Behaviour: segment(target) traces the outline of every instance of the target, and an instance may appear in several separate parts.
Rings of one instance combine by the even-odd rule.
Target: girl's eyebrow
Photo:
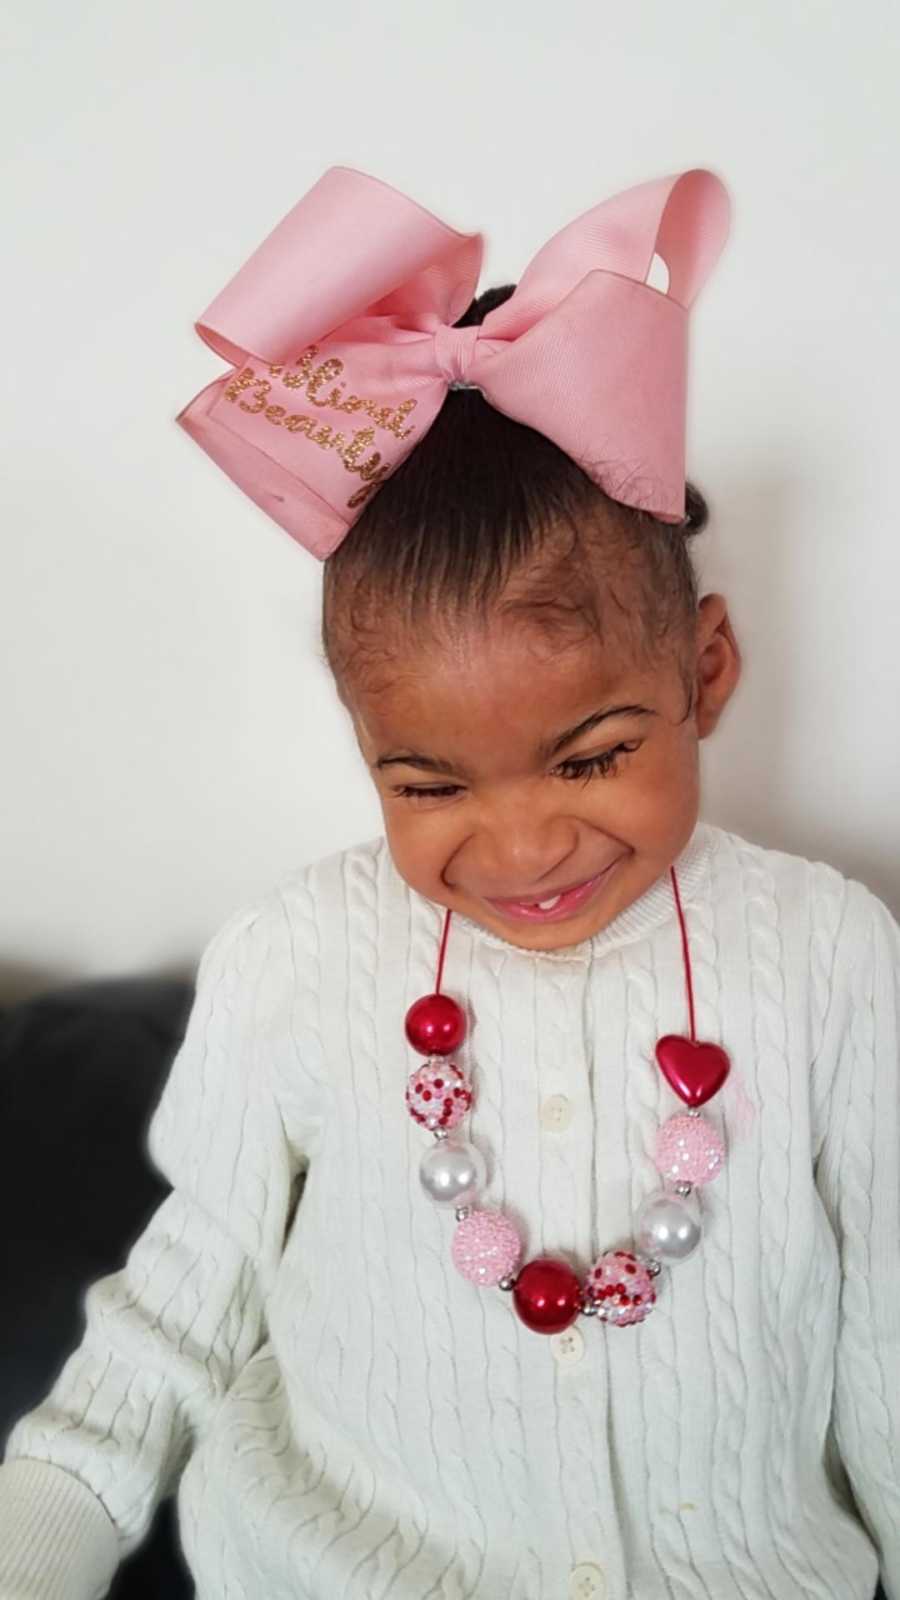
[[[603,709],[590,715],[581,722],[558,737],[545,748],[544,755],[549,756],[555,754],[564,747],[592,729],[608,718],[618,716],[655,716],[659,714],[655,711],[638,705],[625,705]]]
[[[550,743],[543,751],[544,756],[552,755],[608,718],[616,716],[656,716],[658,712],[636,705],[607,708],[592,714]],[[373,765],[375,770],[383,770],[394,765],[404,765],[431,772],[452,776],[465,776],[463,769],[443,759],[413,752],[381,756]]]
[[[393,765],[398,765],[410,766],[447,775],[462,775],[462,769],[445,760],[413,752],[403,754],[386,755],[380,758],[373,764],[374,770],[381,770]]]

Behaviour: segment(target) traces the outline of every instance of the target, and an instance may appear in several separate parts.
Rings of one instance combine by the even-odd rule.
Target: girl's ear
[[[740,650],[728,613],[726,600],[721,594],[708,594],[700,600],[697,624],[696,693],[695,714],[698,738],[706,738],[715,730],[721,714],[740,680],[742,664]]]

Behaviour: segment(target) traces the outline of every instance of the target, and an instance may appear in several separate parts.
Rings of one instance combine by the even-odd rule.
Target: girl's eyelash
[[[396,788],[393,793],[399,797],[416,799],[439,798],[451,797],[459,792],[460,786],[448,786],[424,788],[403,785]]]
[[[605,776],[614,775],[618,769],[618,759],[620,755],[634,753],[640,746],[636,743],[621,743],[612,749],[592,757],[580,758],[572,758],[560,764],[559,773],[570,781],[580,779],[587,781],[596,775]]]
[[[596,776],[611,776],[617,773],[619,756],[633,753],[640,748],[640,743],[620,743],[610,750],[591,757],[581,758],[571,758],[561,763],[557,771],[567,781],[581,780],[587,782]],[[394,791],[398,797],[417,800],[449,798],[460,792],[460,786],[454,785],[426,788],[404,785]]]

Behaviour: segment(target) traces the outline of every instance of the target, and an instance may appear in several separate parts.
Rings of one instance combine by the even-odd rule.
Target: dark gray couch
[[[184,1030],[192,997],[191,984],[165,979],[132,979],[76,985],[24,1002],[0,1013],[0,1102],[2,1215],[8,1220],[1,1300],[10,1313],[0,1318],[0,1449],[4,1448],[14,1421],[42,1399],[85,1330],[84,1295],[90,1283],[122,1266],[131,1245],[169,1190],[149,1161],[143,1145],[146,1128]],[[195,1591],[180,1551],[174,1500],[163,1501],[145,1544],[121,1566],[110,1592],[114,1600],[190,1600]]]

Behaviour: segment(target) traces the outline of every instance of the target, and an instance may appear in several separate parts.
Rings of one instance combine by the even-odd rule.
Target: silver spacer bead
[[[701,1109],[696,1107],[692,1107],[687,1110],[687,1116],[694,1118],[699,1118],[701,1115]]]
[[[660,1261],[645,1252],[638,1250],[634,1250],[635,1257],[651,1276],[658,1276],[661,1270],[661,1265]]]
[[[448,1129],[437,1128],[437,1129],[432,1130],[435,1140],[439,1142],[445,1140],[448,1136]]]
[[[498,1280],[498,1287],[505,1292],[509,1292],[513,1290],[517,1280],[515,1274],[509,1274]]]
[[[581,1310],[581,1315],[588,1317],[598,1316],[599,1311],[598,1304],[591,1300],[587,1300],[582,1303]]]
[[[472,1211],[472,1207],[468,1205],[463,1205],[455,1208],[455,1216],[456,1220],[461,1222],[471,1215]]]
[[[680,1183],[675,1186],[675,1191],[679,1196],[686,1197],[690,1195],[693,1191],[693,1184],[689,1183]]]

